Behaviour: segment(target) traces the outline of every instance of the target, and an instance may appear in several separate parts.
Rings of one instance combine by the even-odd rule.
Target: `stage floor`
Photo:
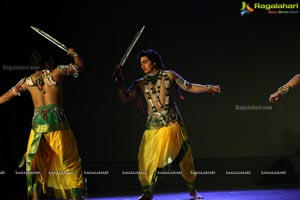
[[[269,189],[237,190],[215,191],[202,191],[198,192],[204,197],[204,200],[300,200],[300,188],[294,188],[290,189]],[[186,192],[185,193],[179,192],[181,193],[177,193],[155,194],[154,196],[154,200],[192,200]],[[135,200],[140,196],[114,196],[110,197],[91,197],[87,200]]]

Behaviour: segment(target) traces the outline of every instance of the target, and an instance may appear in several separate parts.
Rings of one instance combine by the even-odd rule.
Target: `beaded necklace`
[[[157,112],[158,110],[162,110],[166,111],[169,109],[170,89],[170,82],[169,77],[168,77],[166,72],[162,70],[160,70],[155,76],[157,76],[156,84],[153,80],[156,77],[152,78],[148,75],[145,76],[145,92],[149,105],[151,106],[152,112]],[[160,93],[162,82],[162,78],[163,76],[165,81],[164,81],[166,89],[165,105],[163,106],[160,100]],[[153,96],[160,109],[157,109],[153,101],[152,95]]]

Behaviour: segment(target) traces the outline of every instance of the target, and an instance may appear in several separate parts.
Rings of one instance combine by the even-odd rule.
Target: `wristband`
[[[75,52],[71,52],[70,55],[72,57],[80,57],[78,56],[80,55]]]
[[[214,85],[206,85],[206,86],[208,89],[208,93],[212,93],[210,94],[214,93],[213,90]]]
[[[280,87],[279,86],[278,91],[280,95],[284,95],[287,94],[288,90],[289,92],[290,86],[286,85]]]

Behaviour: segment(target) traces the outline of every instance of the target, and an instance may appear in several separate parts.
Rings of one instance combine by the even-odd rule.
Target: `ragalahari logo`
[[[245,14],[249,14],[255,11],[254,10],[251,6],[250,8],[250,5],[243,1],[242,4],[242,8],[239,10],[241,10],[241,14],[240,12],[241,16],[247,15]]]

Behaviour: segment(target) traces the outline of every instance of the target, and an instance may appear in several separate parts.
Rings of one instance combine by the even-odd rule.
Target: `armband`
[[[279,86],[278,91],[280,95],[284,95],[289,91],[290,87],[291,86],[285,85],[280,87]]]
[[[186,89],[190,87],[190,85],[186,80],[181,77],[177,77],[175,80],[176,84],[180,86],[181,88]]]
[[[58,65],[57,68],[62,71],[63,71],[68,75],[73,75],[75,78],[78,77],[78,68],[77,66],[73,64],[68,64],[70,65]]]
[[[25,91],[22,87],[22,85],[26,80],[25,76],[24,78],[23,78],[12,88],[14,92],[14,95],[17,96],[21,96],[21,94]]]

